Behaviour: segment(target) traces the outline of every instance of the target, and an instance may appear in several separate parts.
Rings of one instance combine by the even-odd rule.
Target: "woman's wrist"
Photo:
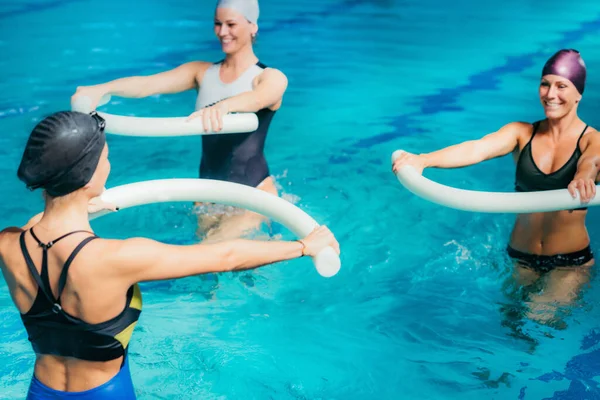
[[[302,258],[303,257],[306,256],[306,251],[305,253],[306,247],[306,246],[305,242],[301,239],[295,241],[301,245],[300,253]]]
[[[119,89],[115,83],[115,81],[111,81],[103,84],[97,85],[97,88],[102,92],[103,96],[110,95],[112,96],[114,94],[119,93]]]
[[[421,154],[418,155],[420,156],[418,156],[423,166],[423,168],[428,168],[432,166],[431,164],[431,160],[430,159],[429,154],[425,153]]]
[[[235,111],[232,110],[232,99],[230,98],[221,101],[215,104],[216,106],[220,107],[221,110],[223,114],[224,115],[228,114]]]

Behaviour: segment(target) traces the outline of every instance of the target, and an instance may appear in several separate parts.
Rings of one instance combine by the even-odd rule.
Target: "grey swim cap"
[[[257,0],[217,0],[217,8],[229,8],[234,10],[241,14],[250,22],[256,24],[258,20],[259,16],[259,6]]]

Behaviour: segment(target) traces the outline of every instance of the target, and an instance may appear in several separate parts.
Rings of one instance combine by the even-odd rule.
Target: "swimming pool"
[[[518,305],[506,295],[505,282],[511,274],[503,252],[513,216],[463,213],[426,203],[401,188],[390,171],[389,158],[392,150],[426,151],[490,132],[509,121],[542,118],[537,99],[537,82],[542,64],[551,53],[564,46],[580,49],[590,72],[580,115],[590,125],[599,127],[600,81],[600,6],[596,1],[546,2],[507,0],[498,8],[461,0],[451,4],[440,0],[400,1],[339,0],[295,2],[263,1],[257,53],[263,62],[286,72],[290,85],[267,142],[267,158],[286,197],[334,230],[342,246],[342,271],[334,279],[322,279],[306,259],[248,272],[143,285],[145,307],[130,350],[132,375],[140,399],[202,398],[211,399],[483,399],[579,399],[600,397],[600,339],[597,278],[565,318],[565,330],[539,326],[520,317]],[[219,50],[211,34],[213,2],[182,0],[137,6],[133,2],[37,1],[5,1],[0,4],[0,147],[2,186],[1,226],[23,224],[41,205],[40,195],[28,193],[15,176],[24,141],[33,123],[52,111],[67,108],[74,87],[127,75],[153,73],[193,59],[220,60]],[[110,137],[112,170],[109,186],[149,179],[196,176],[200,146],[198,138],[161,139]],[[188,204],[169,204],[125,210],[93,223],[98,235],[116,237],[142,235],[173,243],[191,243],[194,238],[194,217]],[[2,282],[0,292],[0,399],[22,397],[30,379],[33,357],[18,315]],[[512,190],[514,168],[508,158],[461,170],[428,172],[427,176],[454,186],[487,190]],[[192,112],[194,93],[143,100],[117,99],[107,109],[121,114],[176,116]],[[598,210],[592,208],[587,219],[594,251],[599,252]],[[284,228],[273,226],[273,234],[290,237]]]

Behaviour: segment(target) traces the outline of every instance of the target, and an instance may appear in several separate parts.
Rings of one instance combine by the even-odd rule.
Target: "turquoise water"
[[[580,49],[587,63],[589,79],[579,115],[592,126],[600,127],[600,54],[600,4],[589,0],[573,2],[508,0],[494,7],[469,1],[329,1],[281,2],[263,0],[257,53],[264,63],[282,69],[290,80],[283,108],[274,119],[266,150],[271,169],[286,197],[334,231],[342,246],[342,270],[334,279],[321,279],[308,260],[296,260],[250,272],[144,284],[144,311],[130,348],[133,378],[140,399],[400,399],[579,399],[600,397],[600,337],[597,278],[564,318],[566,329],[541,326],[519,317],[518,304],[505,293],[511,270],[503,252],[514,216],[464,213],[424,202],[402,189],[390,171],[389,155],[398,148],[420,153],[491,132],[509,121],[543,118],[536,93],[540,69],[547,57],[562,46]],[[43,205],[39,193],[29,193],[16,178],[16,170],[29,129],[44,115],[67,107],[75,87],[133,74],[151,74],[194,59],[219,60],[221,55],[212,34],[212,1],[135,2],[47,1],[0,1],[0,175],[2,179],[0,226],[22,224]],[[108,187],[144,179],[196,177],[200,150],[199,138],[157,139],[110,137],[112,172]],[[195,220],[188,204],[165,204],[126,210],[93,223],[98,235],[121,238],[140,235],[173,243],[192,243]],[[26,391],[34,359],[17,313],[3,282],[0,287],[0,398],[21,398]],[[467,169],[427,172],[428,177],[457,187],[499,191],[512,189],[514,167],[507,157]],[[103,109],[126,115],[180,116],[193,111],[194,92],[140,100],[116,99]],[[594,252],[600,252],[598,211],[592,208],[587,219]],[[273,226],[274,235],[292,237],[283,227]]]

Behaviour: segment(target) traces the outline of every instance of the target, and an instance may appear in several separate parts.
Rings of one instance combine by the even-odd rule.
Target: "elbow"
[[[470,142],[471,146],[470,154],[472,154],[472,165],[477,164],[506,154],[506,151],[503,149],[498,151],[492,148],[486,143],[479,140],[475,140]]]
[[[597,176],[600,172],[600,157],[595,157],[594,161],[593,162],[593,166],[594,176]]]
[[[135,76],[130,78],[130,83],[129,87],[133,89],[128,97],[135,98],[144,98],[156,94],[157,92],[156,88],[152,84],[151,80],[146,76]]]
[[[270,91],[260,90],[251,92],[252,96],[251,102],[255,112],[256,111],[266,108],[271,107],[279,103],[282,99],[283,95],[283,91],[274,89]]]
[[[239,251],[236,251],[236,240],[232,241],[228,241],[222,244],[223,247],[220,252],[219,257],[219,269],[223,272],[233,271],[238,269],[242,266],[241,260],[239,256]]]
[[[579,163],[578,168],[578,175],[587,175],[594,178],[597,176],[600,171],[600,157],[595,156],[591,157],[584,157],[582,156]]]
[[[475,158],[473,161],[473,165],[481,163],[490,159],[494,157],[491,156],[486,154],[481,153],[477,153],[475,154]]]
[[[251,100],[251,104],[252,112],[255,112],[268,107],[272,105],[266,103],[259,93],[254,93],[252,98]]]
[[[136,86],[138,89],[137,93],[135,94],[135,98],[145,98],[153,95],[158,94],[158,90],[150,84],[152,83],[145,78],[147,77],[137,77],[138,83],[137,81]]]

